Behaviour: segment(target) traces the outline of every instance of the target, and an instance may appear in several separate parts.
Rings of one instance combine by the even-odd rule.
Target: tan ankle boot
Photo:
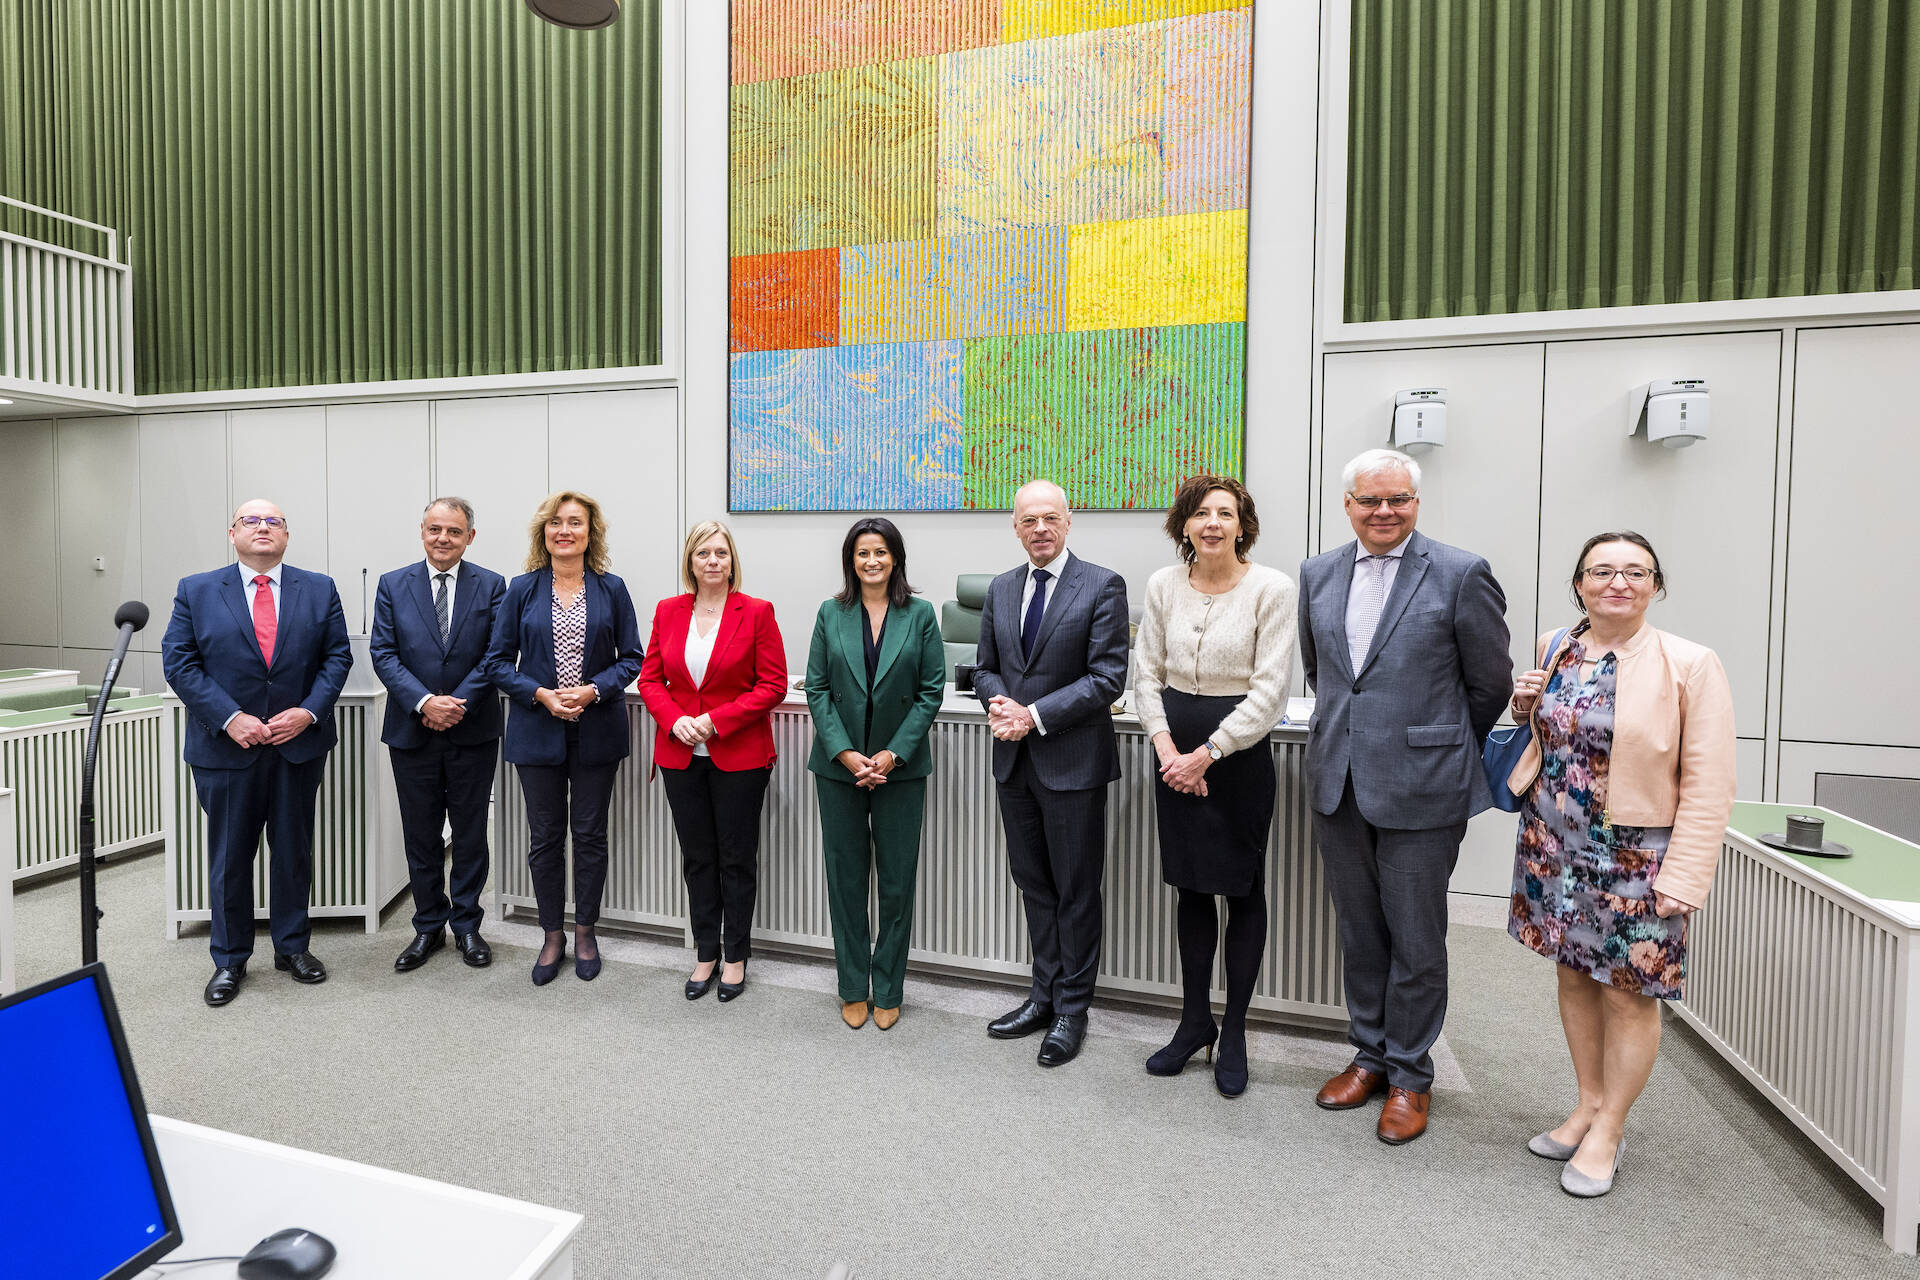
[[[890,1029],[898,1022],[900,1015],[900,1008],[896,1006],[892,1008],[882,1008],[876,1007],[873,1012],[874,1023],[882,1032]]]
[[[864,1026],[868,1018],[868,1004],[864,1001],[851,1001],[843,1003],[841,1010],[841,1017],[848,1027],[857,1030]]]

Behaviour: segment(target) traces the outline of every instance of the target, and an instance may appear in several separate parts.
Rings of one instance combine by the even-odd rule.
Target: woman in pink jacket
[[[1722,665],[1712,650],[1646,625],[1645,611],[1666,586],[1657,556],[1646,537],[1625,531],[1597,534],[1583,546],[1572,580],[1574,600],[1586,616],[1555,644],[1556,631],[1539,637],[1540,667],[1519,677],[1511,705],[1517,721],[1530,724],[1532,743],[1508,781],[1522,805],[1508,932],[1522,944],[1557,961],[1559,1009],[1578,1084],[1578,1104],[1566,1121],[1529,1142],[1533,1154],[1564,1163],[1560,1185],[1574,1196],[1595,1197],[1609,1192],[1620,1160],[1626,1115],[1649,1079],[1661,1033],[1659,1002],[1683,995],[1687,915],[1705,903],[1735,792],[1735,735],[1731,695]]]

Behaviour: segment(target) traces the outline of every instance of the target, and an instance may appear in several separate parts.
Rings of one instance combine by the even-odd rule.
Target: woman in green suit
[[[821,604],[812,636],[805,685],[815,729],[808,767],[816,776],[843,1020],[853,1030],[865,1026],[870,996],[876,1025],[889,1030],[899,1018],[911,929],[926,779],[932,768],[928,735],[945,693],[944,648],[932,604],[915,597],[906,577],[905,549],[897,526],[882,517],[857,520],[842,543],[844,590]],[[870,937],[868,922],[869,884],[877,877],[878,935]]]

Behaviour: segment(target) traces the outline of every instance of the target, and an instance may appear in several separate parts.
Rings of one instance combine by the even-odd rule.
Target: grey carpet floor
[[[1558,1166],[1527,1154],[1524,1140],[1559,1120],[1574,1097],[1546,965],[1492,929],[1455,924],[1448,1046],[1428,1136],[1397,1150],[1373,1138],[1374,1110],[1329,1115],[1312,1106],[1314,1089],[1346,1057],[1337,1036],[1273,1031],[1258,1038],[1249,1093],[1225,1101],[1198,1062],[1177,1080],[1147,1077],[1141,1061],[1172,1024],[1154,1012],[1098,1009],[1082,1057],[1054,1072],[1034,1065],[1035,1044],[986,1038],[981,1015],[1011,1005],[1006,989],[918,981],[893,1032],[842,1027],[827,964],[762,955],[739,1002],[684,1001],[685,950],[648,940],[612,943],[602,979],[531,987],[523,925],[493,925],[496,965],[468,971],[449,950],[410,976],[390,967],[410,933],[404,901],[371,937],[356,924],[319,922],[313,944],[332,980],[307,989],[272,971],[264,934],[240,1000],[216,1012],[199,1000],[209,970],[204,933],[163,941],[160,859],[145,856],[102,871],[102,944],[150,1108],[162,1114],[584,1213],[575,1259],[580,1277],[822,1277],[841,1260],[858,1280],[887,1277],[1442,1276],[1920,1276],[1920,1264],[1884,1249],[1877,1206],[1688,1031],[1670,1019],[1657,1070],[1632,1119],[1617,1189],[1604,1200],[1578,1203],[1557,1190]],[[18,977],[27,985],[77,964],[77,889],[71,878],[24,888],[16,897]]]

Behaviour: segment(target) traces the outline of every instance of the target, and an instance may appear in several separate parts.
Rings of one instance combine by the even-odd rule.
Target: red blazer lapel
[[[729,650],[737,646],[746,632],[744,624],[745,602],[737,591],[731,594],[721,612],[719,626],[708,668],[708,683],[709,687],[721,672],[733,669],[729,661]]]
[[[687,631],[692,616],[693,596],[686,594],[675,597],[663,618],[664,625],[661,639],[663,667],[670,685],[690,691],[693,687],[685,658]]]

